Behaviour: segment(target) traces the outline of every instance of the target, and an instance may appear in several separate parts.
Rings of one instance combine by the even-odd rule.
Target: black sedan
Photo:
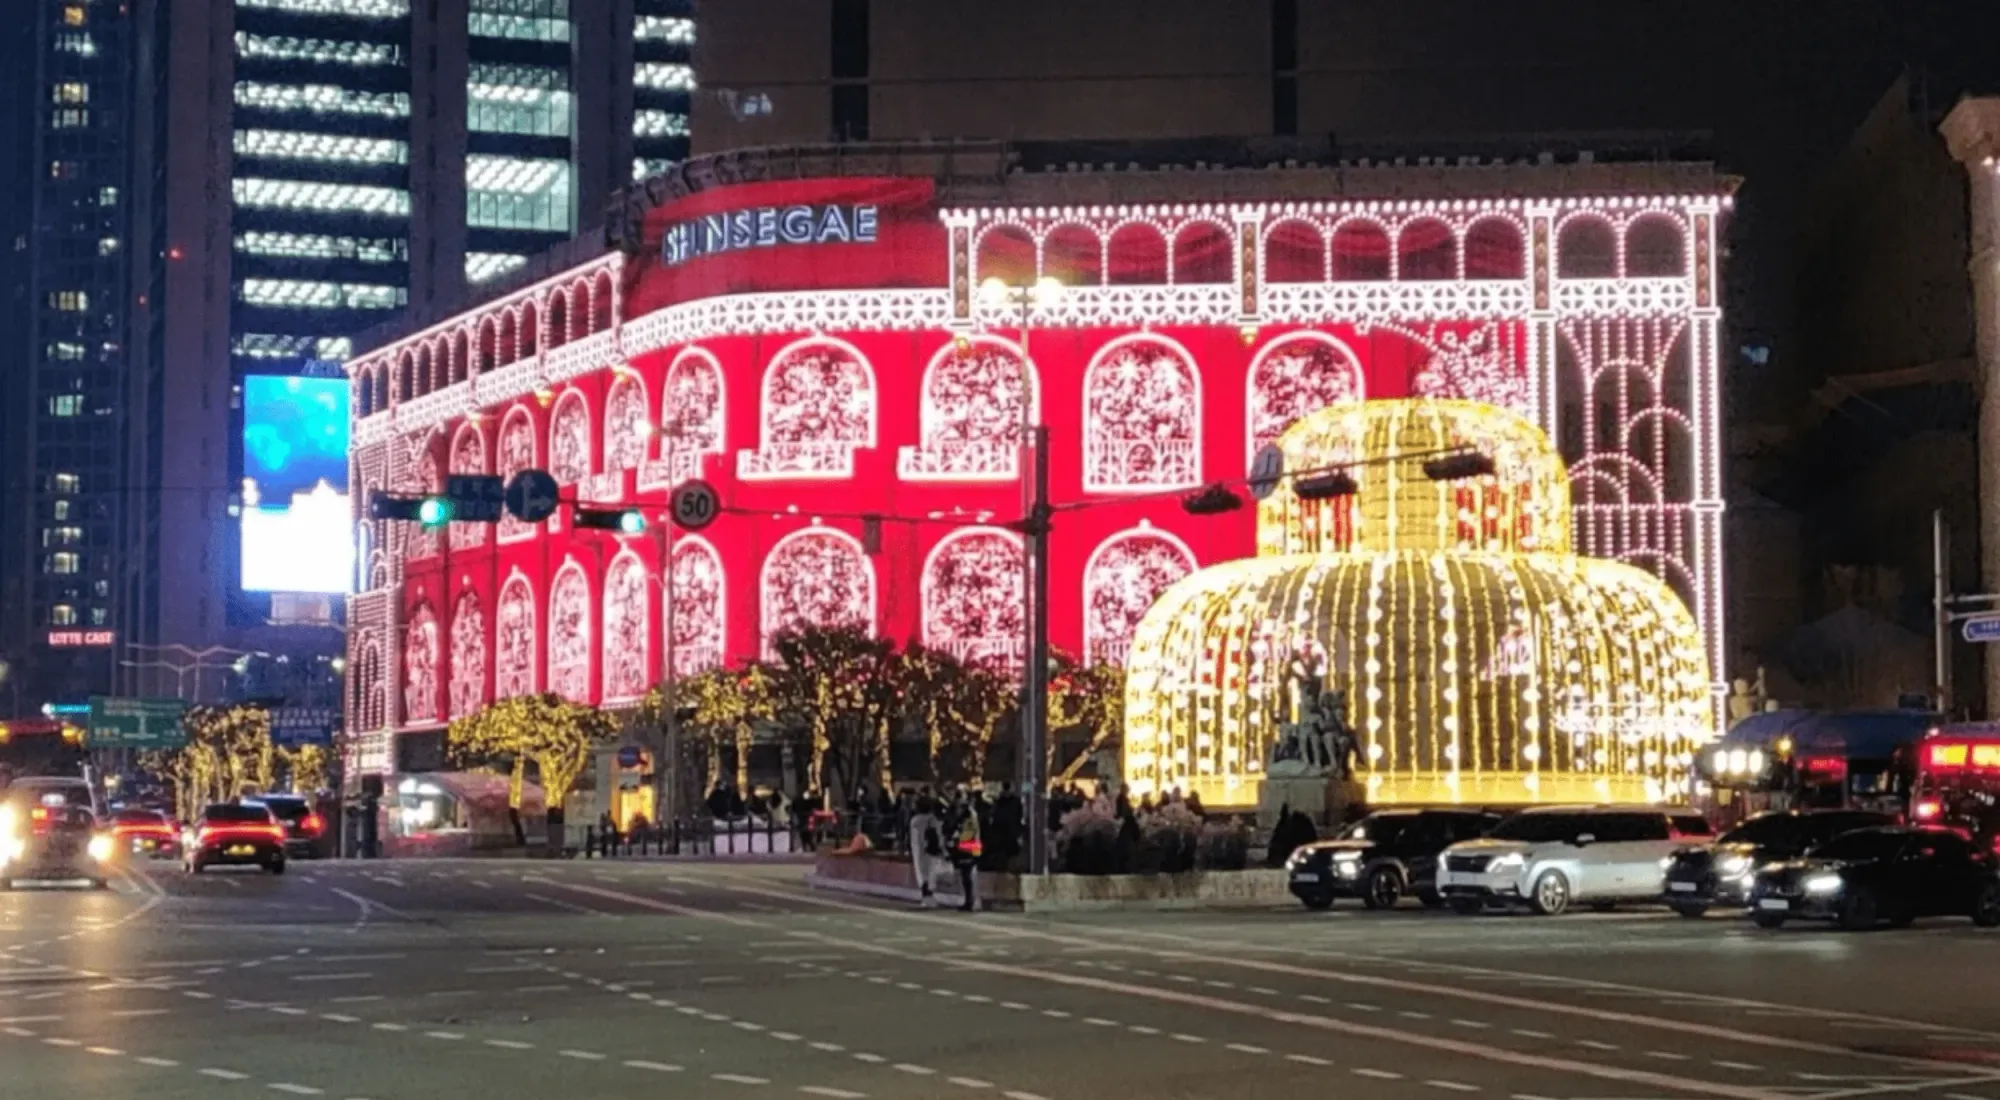
[[[1481,836],[1500,820],[1501,814],[1476,810],[1408,809],[1379,811],[1359,820],[1331,840],[1310,842],[1293,851],[1286,864],[1291,891],[1309,909],[1327,909],[1340,897],[1358,897],[1368,909],[1393,908],[1404,895],[1413,893],[1429,908],[1443,904],[1434,887],[1439,854],[1449,845]]]
[[[211,804],[183,834],[184,865],[188,872],[198,874],[208,867],[221,865],[258,866],[275,875],[284,873],[286,832],[266,806],[254,804]]]
[[[1868,929],[1885,920],[1898,927],[1925,916],[1968,916],[1981,927],[2000,926],[2000,873],[1991,854],[1979,851],[1957,833],[1941,829],[1886,827],[1852,831],[1813,850],[1804,858],[1768,866],[1756,873],[1751,892],[1751,911],[1758,926],[1774,929],[1793,919],[1827,920],[1849,930]]]
[[[1749,903],[1750,888],[1757,869],[1771,862],[1796,859],[1810,849],[1856,829],[1896,824],[1894,818],[1885,814],[1845,810],[1771,811],[1745,820],[1709,844],[1682,848],[1670,855],[1664,881],[1665,901],[1683,917],[1698,918],[1717,905],[1740,909]]]
[[[105,889],[115,854],[114,842],[108,834],[99,830],[95,814],[87,807],[64,803],[58,798],[46,801],[17,796],[13,798],[0,797],[0,889],[12,889],[20,881],[81,881],[97,889]]]

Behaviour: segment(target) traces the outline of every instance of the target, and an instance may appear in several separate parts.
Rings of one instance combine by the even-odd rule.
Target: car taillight
[[[303,831],[312,836],[319,836],[324,830],[324,821],[318,813],[310,813],[301,821],[301,827]]]
[[[1941,813],[1942,807],[1940,802],[1935,800],[1921,800],[1915,805],[1915,817],[1919,820],[1931,820],[1937,818]]]

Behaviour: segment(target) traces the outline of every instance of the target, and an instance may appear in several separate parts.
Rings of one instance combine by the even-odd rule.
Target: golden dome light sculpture
[[[1278,442],[1287,472],[1340,467],[1351,480],[1347,494],[1304,500],[1296,476],[1284,479],[1258,508],[1258,557],[1220,564],[1188,576],[1162,594],[1138,626],[1128,661],[1124,777],[1140,793],[1180,787],[1219,807],[1254,804],[1280,725],[1294,719],[1303,678],[1345,696],[1357,767],[1371,803],[1651,802],[1685,797],[1694,749],[1714,735],[1707,664],[1698,625],[1671,586],[1640,568],[1572,552],[1568,473],[1544,433],[1518,414],[1472,401],[1377,400],[1330,407],[1300,420]],[[1446,481],[1425,472],[1425,459],[1457,450],[1490,457],[1492,473]]]

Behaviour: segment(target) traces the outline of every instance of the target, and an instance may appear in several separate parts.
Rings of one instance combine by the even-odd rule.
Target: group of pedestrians
[[[986,850],[978,796],[961,793],[943,802],[926,792],[915,796],[906,834],[920,893],[919,907],[935,908],[937,881],[950,869],[956,871],[962,896],[961,911],[971,912],[977,908],[977,871]]]

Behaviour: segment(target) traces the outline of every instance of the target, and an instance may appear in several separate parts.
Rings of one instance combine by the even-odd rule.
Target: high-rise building
[[[304,487],[259,480],[294,441],[265,436],[251,377],[335,375],[360,333],[407,312],[420,318],[526,274],[529,258],[579,234],[594,236],[606,205],[634,177],[685,157],[691,92],[692,0],[136,0],[35,0],[27,27],[9,27],[8,148],[35,151],[6,161],[11,193],[31,199],[6,213],[8,315],[0,354],[12,394],[5,413],[4,656],[30,702],[97,691],[213,697],[244,683],[240,653],[333,657],[344,576],[297,579],[296,565],[325,566],[323,541],[277,524],[246,553],[246,517],[298,508]],[[345,482],[339,445],[301,476]],[[52,642],[75,653],[39,672]]]
[[[107,682],[113,671],[122,579],[119,545],[128,492],[121,471],[128,416],[121,389],[131,363],[125,328],[134,279],[128,163],[138,121],[130,110],[137,38],[133,19],[121,5],[80,0],[36,0],[0,29],[0,168],[8,201],[0,205],[0,387],[6,395],[0,427],[0,654],[7,664],[0,705],[15,713],[54,694],[79,692]]]

